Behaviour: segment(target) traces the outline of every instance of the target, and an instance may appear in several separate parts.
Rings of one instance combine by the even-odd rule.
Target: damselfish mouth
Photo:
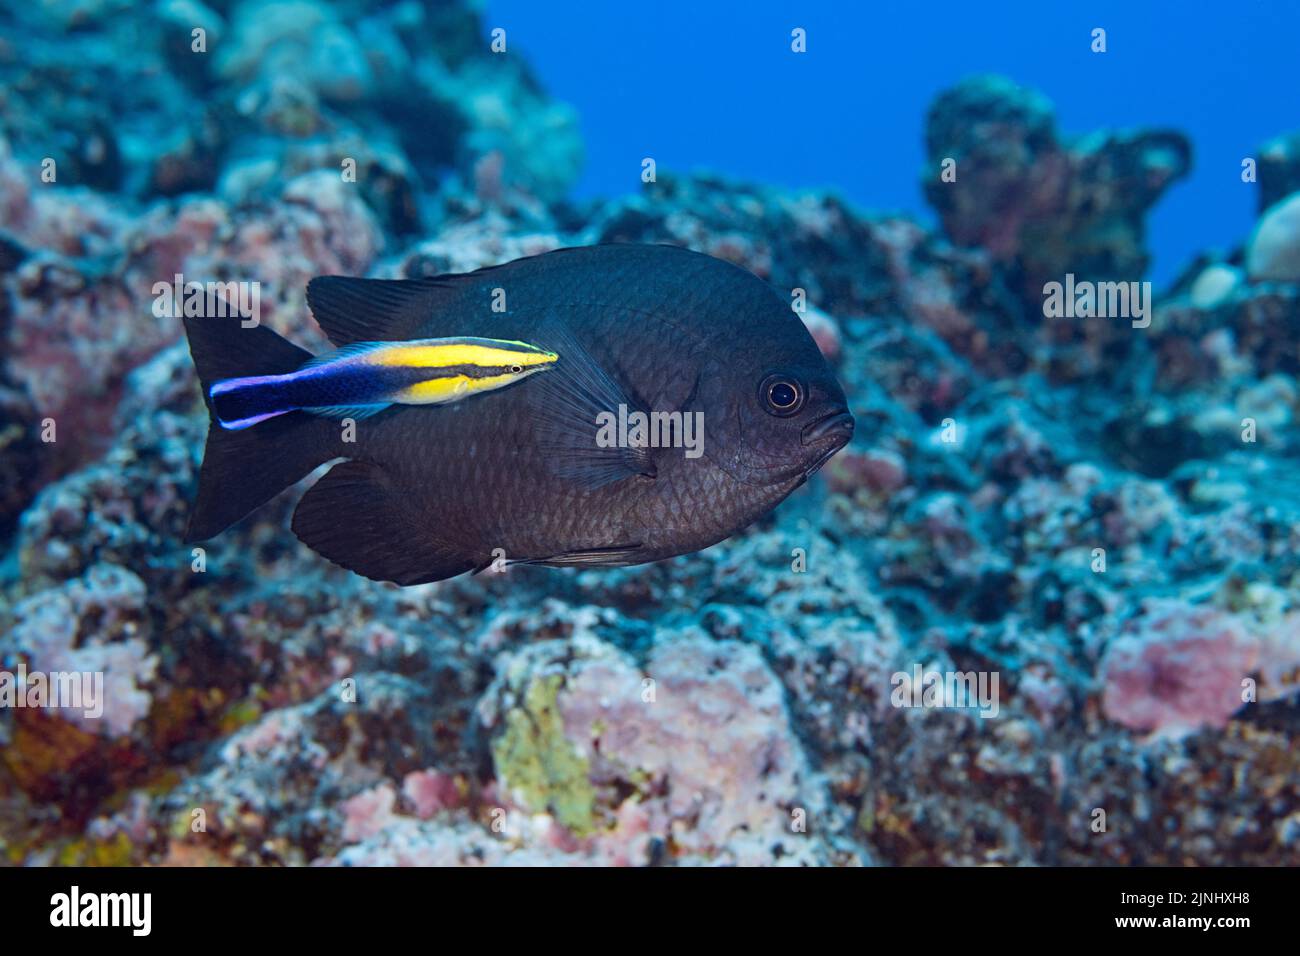
[[[846,411],[825,416],[805,426],[801,434],[802,445],[809,446],[825,443],[826,449],[808,468],[804,474],[805,479],[817,472],[825,463],[847,444],[852,437],[855,424],[853,416]]]
[[[842,439],[838,447],[848,443],[854,433],[855,419],[848,411],[830,413],[805,426],[801,433],[801,443],[806,446],[814,445],[820,441],[834,436]]]

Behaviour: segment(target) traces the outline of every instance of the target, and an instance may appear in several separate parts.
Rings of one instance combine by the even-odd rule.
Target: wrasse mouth
[[[840,439],[830,454],[847,444],[854,432],[855,420],[851,413],[845,411],[832,413],[816,420],[804,427],[801,434],[801,443],[805,446],[810,446],[832,437]]]

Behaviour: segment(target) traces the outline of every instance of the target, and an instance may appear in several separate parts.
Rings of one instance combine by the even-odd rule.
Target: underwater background
[[[1293,59],[1300,12],[1293,4],[571,4],[274,0],[4,0],[0,17],[0,859],[9,864],[441,864],[1186,865],[1300,863],[1300,436],[1300,128]],[[624,569],[511,569],[401,589],[335,568],[293,538],[290,493],[197,550],[182,543],[208,422],[179,319],[157,314],[155,284],[185,280],[258,283],[263,322],[308,349],[326,345],[303,300],[306,281],[321,274],[408,278],[466,271],[562,247],[624,241],[677,244],[743,265],[788,298],[836,369],[858,422],[854,442],[772,514],[719,546],[661,563]],[[18,674],[101,674],[103,714],[36,705]],[[990,694],[953,699],[953,674]]]

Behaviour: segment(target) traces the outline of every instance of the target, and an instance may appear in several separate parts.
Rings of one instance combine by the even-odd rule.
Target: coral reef
[[[1040,301],[1042,283],[1071,271],[1092,279],[1131,279],[1145,272],[1147,261],[1143,234],[1145,214],[1168,186],[1188,172],[1192,150],[1185,136],[1171,130],[1095,134],[1064,143],[1056,132],[1052,108],[1043,96],[1000,77],[977,77],[964,82],[937,97],[927,118],[926,141],[930,170],[924,180],[926,194],[954,242],[982,247],[1021,276],[1026,299]],[[945,160],[953,162],[951,181],[940,174]]]
[[[824,786],[811,772],[790,727],[779,683],[754,647],[707,636],[671,634],[655,642],[641,665],[591,634],[580,632],[566,641],[540,643],[497,663],[500,676],[479,706],[480,716],[491,737],[497,785],[506,801],[526,816],[518,830],[527,836],[526,822],[545,812],[572,837],[575,850],[608,862],[650,862],[657,858],[682,862],[780,863],[825,862],[833,855],[820,832],[809,833],[809,817],[821,825],[829,818]],[[505,833],[513,821],[507,811]]]
[[[1295,194],[1279,202],[1265,211],[1246,249],[1246,268],[1250,279],[1258,281],[1276,281],[1293,283],[1300,280],[1300,194]]]

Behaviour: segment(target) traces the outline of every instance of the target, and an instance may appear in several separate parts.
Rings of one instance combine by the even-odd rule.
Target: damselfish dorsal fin
[[[655,275],[665,255],[676,261],[679,256],[706,258],[671,246],[589,246],[558,249],[467,272],[412,279],[370,279],[335,276],[316,277],[307,284],[307,302],[316,320],[331,342],[340,347],[355,342],[447,337],[467,334],[468,316],[492,308],[491,292],[496,286],[541,278],[551,269],[590,268],[592,279],[622,287],[630,276]],[[621,271],[610,272],[609,263],[621,263]]]
[[[443,302],[455,294],[455,286],[442,277],[410,280],[387,280],[329,276],[313,278],[307,285],[307,301],[314,317],[332,343],[340,347],[359,342],[390,341],[418,338],[420,329],[435,312],[441,310]]]

